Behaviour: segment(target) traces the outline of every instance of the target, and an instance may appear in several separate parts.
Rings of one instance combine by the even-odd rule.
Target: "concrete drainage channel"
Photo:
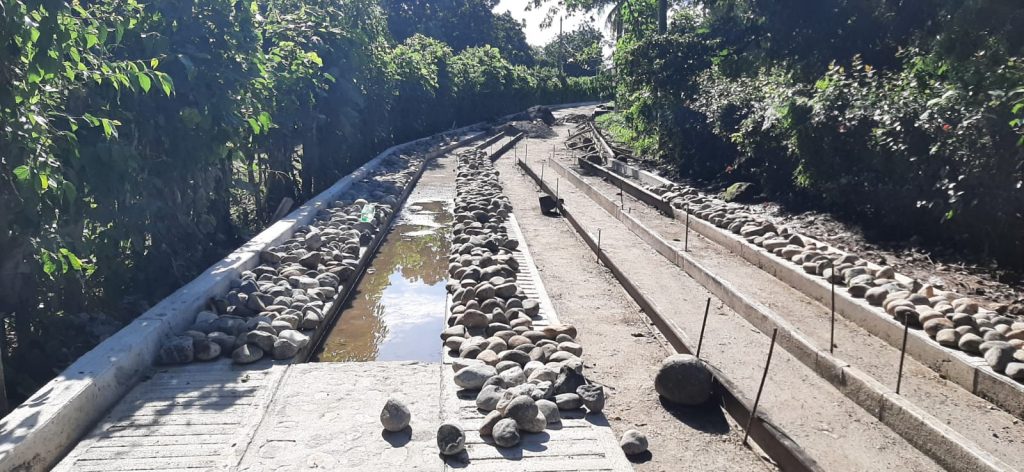
[[[910,442],[951,470],[1014,470],[917,406],[901,397],[862,372],[840,361],[816,347],[787,322],[767,308],[747,298],[729,283],[717,277],[682,251],[675,248],[627,212],[621,210],[617,203],[590,186],[576,173],[565,168],[558,161],[549,160],[544,164],[553,172],[583,192],[661,254],[684,270],[763,332],[768,333],[777,328],[781,331],[781,345],[814,371]],[[613,185],[619,186],[620,182],[609,179]],[[586,232],[579,228],[581,235]],[[537,181],[536,173],[531,173]]]
[[[600,416],[603,390],[583,381],[573,327],[547,323],[554,313],[539,314],[539,279],[527,278],[517,285],[517,272],[529,273],[533,262],[516,250],[515,223],[478,227],[465,219],[475,202],[456,209],[455,240],[472,251],[452,253],[451,284],[452,326],[464,327],[466,351],[481,346],[496,359],[470,355],[448,365],[413,362],[301,363],[311,359],[358,360],[413,359],[438,363],[441,349],[435,335],[443,323],[445,284],[435,281],[450,268],[432,271],[435,282],[409,288],[405,296],[418,297],[427,288],[442,301],[434,307],[422,306],[426,318],[400,332],[401,317],[416,317],[408,305],[387,312],[388,289],[374,291],[402,271],[395,260],[419,251],[402,244],[418,238],[432,239],[431,259],[447,246],[445,196],[416,197],[403,206],[431,161],[484,137],[461,130],[462,141],[401,158],[397,152],[430,144],[426,139],[387,151],[257,237],[77,363],[79,383],[66,376],[3,421],[0,466],[3,470],[45,470],[76,445],[54,470],[148,470],[181,468],[268,470],[296,465],[296,461],[327,468],[374,464],[402,470],[438,470],[446,465],[435,459],[438,447],[447,452],[470,451],[451,459],[462,465],[499,464],[508,453],[486,454],[496,444],[515,447],[514,434],[535,445],[533,434],[559,422],[557,411],[563,406],[565,424],[600,448],[590,451],[591,464],[604,471],[630,469],[609,430],[584,421],[573,423],[576,409],[587,404],[591,423]],[[446,445],[434,434],[443,419],[472,423],[475,419],[441,411],[456,404],[436,401],[450,382],[468,388],[453,398],[476,392],[451,365],[484,365],[495,372],[486,392],[510,396],[503,402],[518,405],[504,413],[500,439],[480,436],[481,425],[468,425],[474,436]],[[366,409],[379,410],[383,396],[406,397],[406,406],[414,415],[413,428],[381,435],[375,411],[367,421]],[[569,471],[572,451],[549,446],[550,452],[521,454],[544,471],[558,464]],[[524,136],[497,133],[478,148],[499,147],[495,153],[464,149],[488,164]],[[388,332],[347,325],[363,311],[391,318]],[[345,436],[352,440],[370,430],[370,454],[333,446],[334,438]],[[487,346],[467,334],[479,330],[469,315],[487,307]],[[110,405],[117,404],[84,440],[78,439]],[[368,296],[379,303],[343,311],[344,301],[364,302]],[[472,287],[465,284],[483,268],[492,275]],[[336,401],[345,405],[341,412],[322,408]],[[476,246],[480,233],[499,231]],[[362,345],[351,337],[355,334],[370,339]],[[512,218],[508,208],[501,208],[501,219]],[[436,340],[431,342],[409,342],[416,337]],[[154,361],[171,367],[148,368]],[[550,446],[578,444],[561,440]],[[500,233],[501,247],[491,247]],[[412,351],[393,347],[412,344]]]

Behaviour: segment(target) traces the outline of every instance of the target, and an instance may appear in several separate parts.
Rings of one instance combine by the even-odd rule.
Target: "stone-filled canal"
[[[447,295],[446,290],[450,226],[452,216],[449,202],[431,200],[410,202],[404,206],[350,300],[342,309],[341,314],[313,359],[322,362],[411,360],[431,362],[440,362],[442,345],[436,341],[442,328]]]

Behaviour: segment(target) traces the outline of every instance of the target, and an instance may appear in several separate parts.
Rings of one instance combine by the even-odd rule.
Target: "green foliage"
[[[1019,268],[1024,261],[1024,240],[1005,236],[1024,232],[1024,41],[1016,32],[1024,28],[1024,6],[1008,0],[915,0],[908,2],[833,0],[789,0],[778,2],[747,0],[703,0],[679,10],[666,35],[624,34],[616,52],[618,126],[630,129],[616,132],[652,156],[674,164],[681,174],[721,184],[740,180],[756,182],[762,190],[789,203],[835,210],[869,226],[886,228],[889,234],[972,251]]]
[[[575,77],[592,76],[599,72],[603,58],[602,44],[604,39],[603,33],[593,25],[586,24],[573,31],[561,34],[539,49],[536,54],[538,62],[545,66],[563,70],[567,75]]]
[[[38,0],[11,0],[0,5],[0,159],[0,316],[11,346],[4,346],[3,357],[16,398],[22,398],[112,330],[94,331],[97,325],[118,327],[188,280],[262,227],[286,197],[301,203],[393,143],[509,113],[537,103],[590,99],[607,90],[607,79],[560,81],[551,69],[531,68],[513,62],[527,60],[460,37],[432,39],[438,24],[413,24],[397,45],[392,33],[398,25],[377,0],[168,0],[144,3],[128,0],[63,3]],[[471,2],[436,11],[436,18],[471,33],[477,20],[502,26],[492,37],[526,41],[506,17],[493,18],[488,2]],[[417,5],[434,11],[436,1]],[[455,48],[445,40],[464,41]]]

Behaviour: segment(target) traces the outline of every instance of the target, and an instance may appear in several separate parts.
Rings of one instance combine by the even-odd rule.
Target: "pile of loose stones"
[[[182,364],[194,361],[209,361],[228,355],[236,364],[249,364],[268,356],[276,360],[291,359],[310,343],[310,334],[321,326],[332,304],[347,285],[353,282],[362,259],[370,256],[365,248],[386,226],[397,206],[400,194],[419,168],[423,157],[393,156],[384,159],[376,169],[350,187],[341,198],[319,212],[311,225],[299,227],[290,238],[275,246],[260,251],[260,264],[253,269],[244,271],[227,292],[210,300],[207,309],[198,313],[192,326],[183,333],[168,337],[161,346],[157,361],[162,364]]]
[[[851,297],[866,299],[869,304],[879,307],[897,320],[923,330],[940,345],[983,357],[992,370],[1024,383],[1024,322],[1004,314],[1005,305],[991,304],[903,277],[899,280],[891,267],[871,266],[866,260],[801,236],[788,228],[751,214],[744,205],[727,202],[702,194],[694,188],[673,184],[647,188],[677,209],[688,211],[693,215],[741,236],[748,242],[802,267],[807,274],[819,276],[845,288]]]
[[[513,255],[520,243],[507,234],[506,224],[511,206],[498,181],[498,175],[486,153],[465,149],[459,157],[448,287],[451,296],[450,315],[441,337],[452,360],[455,385],[467,391],[476,391],[476,406],[487,413],[478,432],[501,447],[514,447],[525,433],[540,433],[550,424],[562,421],[560,411],[586,409],[591,412],[600,412],[606,402],[603,388],[586,380],[583,374],[582,347],[576,341],[577,329],[570,325],[533,326],[539,311],[538,301],[527,297],[517,283],[518,264]],[[464,448],[465,434],[458,425],[446,424],[438,430],[438,444],[443,454],[459,454]]]

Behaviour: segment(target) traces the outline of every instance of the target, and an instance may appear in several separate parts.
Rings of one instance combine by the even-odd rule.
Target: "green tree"
[[[603,61],[603,53],[602,46],[604,38],[603,33],[593,25],[585,24],[573,31],[561,34],[539,49],[538,56],[538,62],[544,66],[551,67],[564,71],[566,75],[576,77],[597,75]]]

